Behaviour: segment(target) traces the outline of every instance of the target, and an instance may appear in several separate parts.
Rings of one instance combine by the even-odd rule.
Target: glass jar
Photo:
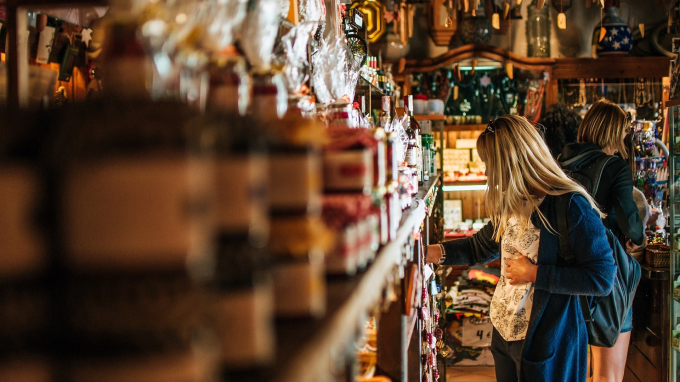
[[[535,0],[528,6],[528,18],[526,24],[527,54],[530,57],[550,57],[550,31],[551,27],[549,11],[550,7],[544,5],[542,9],[537,9],[536,2]]]

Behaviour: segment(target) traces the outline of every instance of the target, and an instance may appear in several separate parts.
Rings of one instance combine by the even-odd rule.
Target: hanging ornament
[[[557,23],[558,28],[561,29],[566,29],[566,15],[562,12],[558,14]]]
[[[54,95],[54,101],[56,106],[58,107],[65,106],[67,102],[67,94],[66,90],[64,86],[60,86],[57,90]]]
[[[605,1],[603,0],[599,0],[600,2],[601,8],[604,8],[605,6]]]
[[[471,65],[471,70],[470,75],[474,75],[476,71],[476,67],[478,63],[476,59],[473,59]]]
[[[606,34],[606,29],[603,27],[601,27],[600,30],[600,35],[598,41],[599,42],[601,42],[604,38]]]
[[[462,75],[460,69],[460,67],[457,63],[454,67],[454,71],[455,77],[457,82],[461,82],[462,80]]]
[[[454,101],[458,99],[459,97],[459,86],[457,85],[455,85],[453,91],[453,99]]]
[[[641,37],[644,38],[645,34],[645,25],[644,23],[640,23],[638,26],[641,34]]]
[[[89,48],[89,44],[92,39],[91,35],[93,31],[91,28],[84,27],[81,32],[81,39],[87,48]]]
[[[506,73],[507,75],[511,80],[514,79],[514,68],[512,63],[510,62],[509,61],[506,65]]]
[[[516,5],[519,5],[517,6],[521,5],[522,1],[523,0],[516,0]]]
[[[510,7],[509,3],[505,2],[503,5],[503,14],[504,14],[503,18],[506,19],[507,19],[509,13]]]
[[[501,29],[500,28],[500,17],[498,13],[493,13],[491,23],[492,21],[492,27],[497,30]]]
[[[541,10],[543,7],[545,3],[545,0],[538,0],[536,3],[536,8],[539,10]]]
[[[566,29],[566,16],[564,13],[564,7],[563,0],[560,0],[560,13],[558,14],[557,23],[559,29]],[[567,1],[569,1],[568,5],[570,6],[570,0]]]
[[[468,12],[469,8],[469,0],[463,0],[464,8],[464,12]]]

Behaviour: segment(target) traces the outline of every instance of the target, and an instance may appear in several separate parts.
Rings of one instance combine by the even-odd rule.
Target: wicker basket
[[[657,268],[666,267],[670,267],[670,247],[665,245],[659,244],[648,245],[645,252],[646,264]]]

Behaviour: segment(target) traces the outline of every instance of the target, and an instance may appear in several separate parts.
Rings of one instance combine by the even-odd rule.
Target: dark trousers
[[[518,382],[521,362],[521,356],[524,340],[507,342],[504,339],[494,327],[492,338],[491,351],[494,359],[496,376],[497,382]]]

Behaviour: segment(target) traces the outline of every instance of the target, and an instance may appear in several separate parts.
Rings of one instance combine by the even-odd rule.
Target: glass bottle
[[[551,27],[549,11],[550,6],[543,6],[543,8],[539,10],[536,5],[536,0],[535,0],[528,6],[528,18],[526,24],[527,56],[532,57],[551,57],[550,46],[550,31]]]

